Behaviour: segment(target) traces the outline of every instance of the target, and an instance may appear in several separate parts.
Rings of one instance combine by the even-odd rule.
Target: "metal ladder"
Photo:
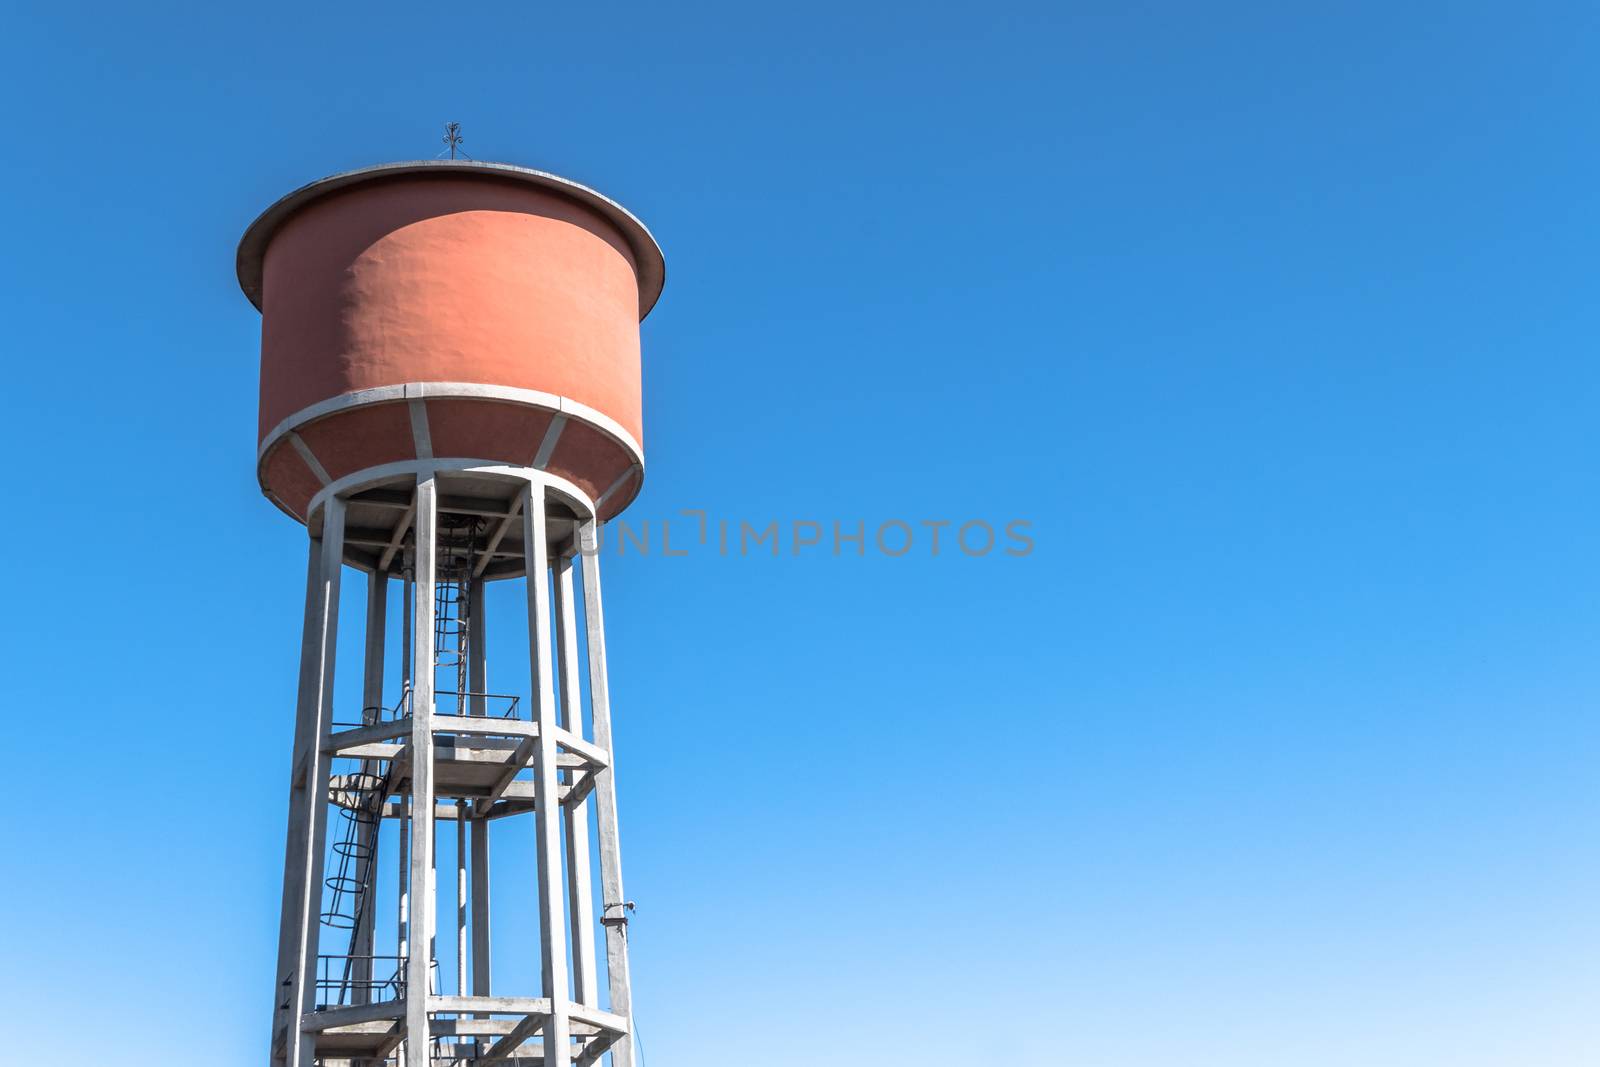
[[[342,929],[354,929],[359,925],[373,856],[372,840],[378,818],[374,796],[383,783],[379,776],[364,771],[338,777],[330,790],[343,822],[342,835],[331,846],[337,861],[336,871],[324,880],[332,895],[320,918],[325,926]]]
[[[436,671],[447,671],[453,674],[441,685],[436,677],[435,692],[436,706],[440,697],[453,696],[457,704],[450,712],[459,715],[468,715],[467,700],[469,692],[469,652],[472,625],[469,615],[469,594],[476,558],[477,540],[483,520],[475,518],[463,518],[447,525],[441,531],[435,589],[434,666]]]

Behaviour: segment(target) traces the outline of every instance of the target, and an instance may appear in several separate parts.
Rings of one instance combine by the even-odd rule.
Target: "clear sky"
[[[690,542],[689,507],[732,522],[824,522],[823,546],[769,555],[605,558],[624,844],[644,1067],[847,1064],[1045,1067],[1574,1067],[1600,1060],[1596,532],[1600,13],[1585,3],[874,5],[43,4],[10,9],[0,47],[7,113],[0,293],[9,692],[0,949],[6,1064],[77,1063],[72,1042],[90,1037],[131,1067],[263,1062],[305,560],[302,534],[260,496],[253,479],[258,318],[233,280],[234,242],[259,209],[296,185],[353,166],[436,154],[443,121],[462,121],[469,154],[559,171],[622,200],[652,227],[668,255],[668,288],[644,329],[648,482],[628,516]],[[923,520],[1030,522],[1029,555],[930,553]],[[831,553],[832,522],[909,522],[920,538],[906,555]]]

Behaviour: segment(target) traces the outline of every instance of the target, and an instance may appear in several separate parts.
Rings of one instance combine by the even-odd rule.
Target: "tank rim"
[[[418,160],[386,163],[334,174],[306,184],[282,197],[260,214],[246,229],[236,251],[236,272],[241,289],[257,310],[261,310],[264,256],[273,236],[289,217],[311,202],[344,189],[381,180],[420,175],[462,174],[515,180],[559,193],[597,212],[619,230],[628,243],[637,265],[640,320],[647,316],[659,298],[665,282],[664,256],[654,237],[642,221],[617,202],[588,187],[552,173],[506,163],[463,160]]]

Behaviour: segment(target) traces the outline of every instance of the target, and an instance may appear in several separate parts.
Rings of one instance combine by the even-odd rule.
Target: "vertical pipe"
[[[432,895],[435,808],[433,774],[433,723],[435,579],[437,528],[437,480],[431,471],[419,475],[416,512],[412,640],[411,781],[411,830],[410,883],[414,896],[408,934],[405,1029],[408,1063],[428,1063],[428,1000],[432,941],[436,917]]]
[[[310,743],[303,759],[308,829],[299,932],[298,960],[290,1002],[292,1011],[299,1012],[288,1020],[291,1054],[288,1061],[301,1067],[313,1067],[315,1041],[300,1032],[299,1017],[315,1011],[316,985],[331,756],[326,743],[332,731],[332,703],[345,513],[345,502],[332,495],[323,506],[319,583],[319,637]]]
[[[599,1007],[598,979],[596,968],[588,802],[586,798],[579,803],[567,806],[564,812],[568,882],[568,900],[573,951],[573,982],[577,1002],[592,1007]],[[556,562],[555,601],[557,619],[557,646],[560,662],[560,715],[562,728],[581,739],[583,728],[572,557],[563,557]],[[567,772],[568,781],[576,779],[574,772]]]
[[[354,960],[351,970],[354,980],[353,1004],[364,1004],[370,1002],[375,923],[378,848],[384,798],[357,796],[376,806],[369,823],[358,823],[358,854],[366,857],[354,940]],[[383,684],[388,578],[386,573],[373,571],[368,578],[363,687],[363,723],[369,724],[380,720],[384,703]],[[364,760],[361,766],[362,782],[379,778],[377,760]]]
[[[368,577],[368,594],[366,618],[366,639],[363,682],[364,723],[378,722],[384,705],[384,688],[383,681],[386,629],[386,611],[388,592],[388,577],[386,573],[374,571]]]
[[[535,483],[526,488],[522,507],[529,624],[531,683],[538,733],[535,751],[535,787],[543,996],[550,1000],[551,1012],[543,1030],[544,1067],[569,1067],[571,1050],[569,1040],[569,988],[565,925],[563,921],[560,788],[557,772],[557,712],[552,682],[550,597],[544,485]]]
[[[583,523],[580,536],[593,733],[592,742],[606,752],[608,766],[597,774],[594,796],[597,817],[602,890],[602,919],[606,932],[609,1011],[629,1019],[630,1034],[611,1048],[613,1067],[633,1067],[634,1055],[631,1015],[631,985],[627,949],[627,915],[621,868],[615,777],[616,760],[613,748],[596,522],[591,519]]]

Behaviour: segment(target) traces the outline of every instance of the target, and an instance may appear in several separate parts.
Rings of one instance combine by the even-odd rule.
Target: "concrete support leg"
[[[486,614],[484,600],[484,581],[475,576],[467,587],[468,678],[470,697],[468,715],[481,716],[487,715],[486,644]]]
[[[539,733],[535,753],[535,788],[543,994],[551,1001],[551,1013],[544,1026],[544,1067],[569,1067],[571,1061],[569,977],[564,912],[561,843],[562,819],[556,733],[558,716],[553,681],[551,646],[551,621],[545,501],[542,485],[527,488],[522,505],[533,696]]]
[[[411,799],[409,884],[411,888],[411,919],[408,930],[405,1027],[407,1063],[427,1064],[429,1055],[428,1004],[431,952],[436,915],[431,892],[434,861],[434,744],[432,722],[434,707],[434,630],[436,551],[438,520],[436,479],[431,473],[419,476],[416,506],[412,649],[413,683],[411,707],[410,757]]]
[[[627,913],[621,868],[615,776],[616,761],[613,748],[599,564],[597,524],[592,520],[583,523],[580,536],[593,737],[591,741],[605,751],[609,765],[597,774],[593,796],[598,826],[599,855],[601,870],[602,920],[605,927],[610,1012],[629,1019],[630,1035],[615,1044],[611,1051],[613,1067],[633,1067],[634,1057],[631,1016],[631,986],[627,946]]]
[[[348,965],[353,980],[352,1003],[364,1004],[370,1001],[374,945],[379,828],[381,824],[381,798],[372,798],[380,807],[369,822],[358,826],[358,852],[368,857],[362,872],[363,884],[353,944],[355,959]],[[384,708],[384,690],[383,686],[388,578],[386,574],[375,572],[368,576],[368,587],[363,684],[363,723],[377,722]],[[376,781],[379,769],[377,761],[362,762],[363,781]]]
[[[455,992],[457,996],[469,996],[468,976],[468,917],[469,911],[467,874],[468,870],[467,847],[467,801],[458,799],[456,805],[456,943],[457,967]]]
[[[291,821],[285,871],[286,892],[280,934],[289,942],[287,953],[280,943],[280,964],[287,963],[288,995],[279,1001],[283,1024],[282,1057],[274,1060],[292,1067],[312,1067],[314,1040],[300,1032],[300,1018],[315,1009],[318,943],[331,760],[322,743],[331,732],[331,711],[344,531],[344,503],[335,497],[324,505],[322,537],[313,544],[312,579],[309,583],[291,794]]]
[[[471,920],[472,940],[472,996],[491,996],[490,901],[490,878],[489,819],[479,818],[471,821],[472,870],[471,875],[472,912]]]
[[[578,1003],[599,1008],[589,830],[589,800],[585,799],[565,809],[566,852],[575,998]],[[555,563],[555,594],[557,649],[560,662],[559,677],[560,718],[562,727],[581,739],[584,733],[579,674],[579,657],[572,557],[563,557]]]
[[[396,845],[397,865],[397,929],[396,954],[400,958],[402,969],[409,954],[409,907],[410,903],[409,882],[410,863],[409,859],[410,819],[403,814],[397,821]],[[399,977],[403,984],[406,975],[402,972]]]
[[[397,882],[397,914],[398,922],[396,954],[398,958],[396,976],[402,986],[408,973],[409,944],[409,855],[410,819],[403,816],[397,819],[396,854],[398,863]],[[403,1042],[397,1051],[398,1067],[407,1067]]]
[[[470,822],[471,852],[471,918],[472,996],[490,996],[489,841],[489,819],[476,817]],[[469,684],[475,695],[472,701],[472,715],[487,715],[486,617],[484,582],[476,577],[469,588]]]
[[[301,661],[295,723],[291,749],[290,784],[277,966],[274,975],[272,1011],[271,1062],[276,1066],[286,1062],[290,1054],[293,985],[298,939],[296,932],[302,907],[301,898],[305,875],[306,814],[307,796],[301,772],[302,762],[314,733],[313,694],[319,684],[316,673],[322,647],[320,632],[324,616],[321,600],[322,551],[320,538],[311,538],[309,544]]]

